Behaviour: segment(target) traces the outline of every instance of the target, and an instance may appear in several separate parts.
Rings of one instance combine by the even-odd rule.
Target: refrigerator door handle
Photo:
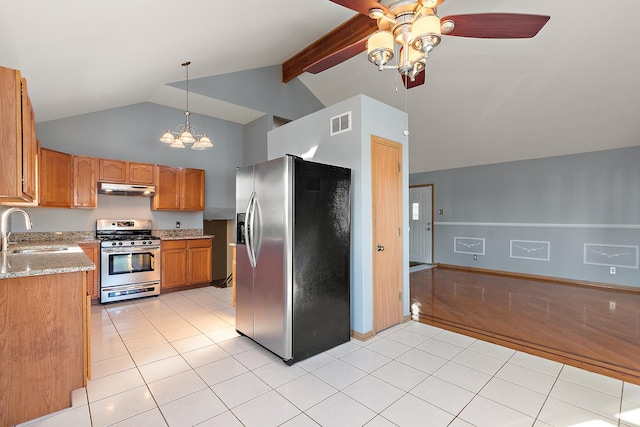
[[[254,245],[254,225],[255,203],[255,199],[256,193],[252,192],[247,208],[246,213],[246,225],[244,230],[247,252],[249,260],[251,266],[255,268],[256,264],[255,252]]]

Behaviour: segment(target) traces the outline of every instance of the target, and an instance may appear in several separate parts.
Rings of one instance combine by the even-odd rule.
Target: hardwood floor
[[[464,334],[640,385],[640,292],[580,286],[487,273],[480,273],[439,267],[411,273],[410,278],[412,315],[415,320]]]

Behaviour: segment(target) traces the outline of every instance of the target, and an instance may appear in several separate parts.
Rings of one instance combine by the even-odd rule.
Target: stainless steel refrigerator
[[[351,169],[307,161],[290,155],[270,161],[239,169],[236,175],[237,214],[236,271],[236,328],[238,332],[252,339],[291,364],[350,340],[350,205]]]

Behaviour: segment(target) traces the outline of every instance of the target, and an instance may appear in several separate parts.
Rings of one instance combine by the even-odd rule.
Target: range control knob
[[[129,244],[134,245],[135,245],[135,242],[133,241]]]
[[[118,242],[118,246],[119,244],[121,247],[122,243],[123,242]]]
[[[144,245],[148,243],[145,241],[142,242],[143,246]]]
[[[112,242],[111,244],[112,246],[116,246],[116,242]]]

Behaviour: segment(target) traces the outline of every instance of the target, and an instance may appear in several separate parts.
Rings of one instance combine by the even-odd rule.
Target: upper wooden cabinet
[[[154,165],[144,163],[128,162],[128,178],[127,182],[133,184],[154,184]]]
[[[157,165],[155,172],[155,176],[156,192],[151,202],[152,210],[175,210],[198,211],[204,210],[205,202],[204,192],[205,178],[205,171],[199,169],[179,168]]]
[[[11,202],[33,202],[36,196],[37,178],[35,120],[33,110],[28,95],[25,79],[22,79],[19,71],[0,66],[0,159],[2,159],[2,166],[0,170],[0,204],[11,204]]]
[[[145,184],[153,184],[154,174],[154,165],[150,164],[134,162],[130,162],[119,160],[99,159],[99,181],[118,183]]]
[[[79,156],[73,155],[73,207],[80,208],[95,208],[97,205],[97,183],[98,159],[93,157]]]
[[[180,210],[202,211],[205,207],[204,193],[205,181],[205,171],[198,169],[182,169],[180,183],[181,187],[180,194]]]
[[[52,150],[43,147],[40,149],[39,176],[39,205],[45,207],[71,207],[72,201],[72,178],[71,174],[72,164],[72,156],[68,154]]]
[[[151,201],[151,210],[180,210],[180,169],[174,167],[164,166],[156,166],[155,171],[156,192]]]
[[[125,161],[104,159],[99,159],[99,180],[102,181],[120,183],[125,183],[127,178],[127,162]]]

